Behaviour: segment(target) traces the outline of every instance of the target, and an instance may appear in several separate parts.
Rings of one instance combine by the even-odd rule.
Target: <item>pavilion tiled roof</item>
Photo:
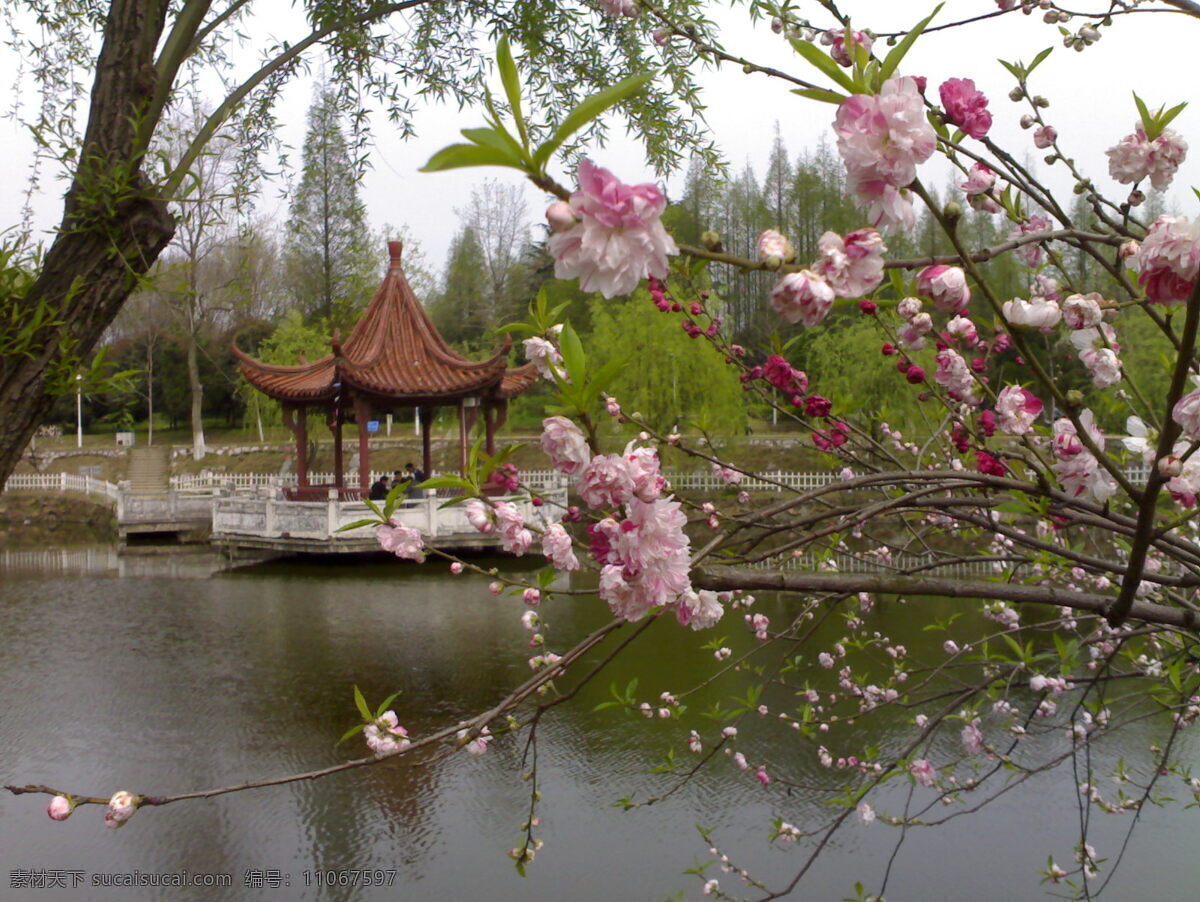
[[[476,395],[511,399],[531,386],[537,377],[529,365],[507,370],[505,360],[512,341],[507,334],[498,353],[483,361],[472,361],[449,349],[412,291],[400,267],[401,242],[389,242],[390,265],[382,284],[348,338],[340,344],[335,336],[332,342],[332,353],[315,361],[287,367],[262,363],[233,346],[243,375],[254,386],[277,400],[299,402],[330,401],[338,394],[338,383],[364,395],[413,403],[434,403]]]

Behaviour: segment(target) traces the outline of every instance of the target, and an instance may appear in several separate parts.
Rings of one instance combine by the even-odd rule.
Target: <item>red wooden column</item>
[[[494,456],[495,452],[495,437],[494,408],[493,404],[485,401],[483,411],[484,415],[485,435],[485,447],[486,451],[489,456]]]
[[[435,408],[427,407],[418,407],[418,414],[420,421],[422,445],[422,468],[427,478],[432,477],[431,438],[432,422],[435,412]]]
[[[339,495],[344,484],[343,477],[343,463],[342,434],[343,416],[340,407],[334,410],[330,428],[333,438],[334,486],[338,489]]]
[[[306,487],[308,482],[307,440],[306,427],[306,405],[295,405],[284,403],[282,410],[284,424],[293,434],[296,447],[296,461],[297,483],[299,487]]]
[[[466,472],[468,459],[467,442],[468,437],[467,428],[467,414],[465,404],[465,399],[460,398],[458,402],[459,432],[460,454],[460,465],[459,470],[460,474],[465,476]]]
[[[355,395],[354,404],[355,417],[358,428],[358,453],[359,475],[359,487],[365,497],[369,490],[370,484],[369,453],[367,423],[371,414],[371,406],[366,400]]]

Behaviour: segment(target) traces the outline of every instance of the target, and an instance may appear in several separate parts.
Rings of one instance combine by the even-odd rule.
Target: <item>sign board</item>
[[[378,420],[371,420],[367,422],[367,430],[368,434],[376,434],[379,430],[380,424]]]
[[[133,447],[135,440],[135,432],[127,431],[129,432],[116,432],[116,445],[119,447]]]

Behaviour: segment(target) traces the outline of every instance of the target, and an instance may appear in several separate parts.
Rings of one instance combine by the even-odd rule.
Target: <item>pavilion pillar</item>
[[[366,399],[360,397],[356,394],[353,401],[356,422],[358,429],[358,453],[359,487],[365,498],[369,490],[370,484],[369,453],[367,423],[371,414],[371,407]]]
[[[297,485],[302,488],[308,486],[307,434],[306,429],[306,405],[293,405],[284,403],[282,410],[284,424],[293,434],[296,450],[296,463]]]
[[[333,416],[330,426],[333,437],[333,451],[334,485],[340,494],[344,485],[343,474],[343,460],[342,437],[343,414],[339,406],[333,410]]]
[[[467,429],[467,412],[464,398],[460,398],[458,402],[459,428],[460,462],[459,471],[461,475],[466,476],[468,458],[467,445],[468,436]]]
[[[491,402],[484,403],[485,449],[489,457],[494,456],[495,452],[495,425],[494,421],[495,407]]]
[[[428,479],[432,475],[431,436],[432,425],[435,409],[430,407],[418,407],[418,413],[421,429],[422,451],[422,469]]]

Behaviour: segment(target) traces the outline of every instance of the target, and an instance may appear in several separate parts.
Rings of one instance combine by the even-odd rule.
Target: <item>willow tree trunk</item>
[[[16,304],[16,317],[29,321],[40,311],[51,313],[44,324],[33,330],[20,350],[0,357],[0,481],[8,477],[54,400],[51,390],[65,365],[88,354],[136,285],[169,242],[174,232],[174,219],[141,174],[141,154],[137,132],[157,85],[155,54],[171,0],[112,0],[96,65],[87,128],[65,204],[62,223],[31,289]]]

